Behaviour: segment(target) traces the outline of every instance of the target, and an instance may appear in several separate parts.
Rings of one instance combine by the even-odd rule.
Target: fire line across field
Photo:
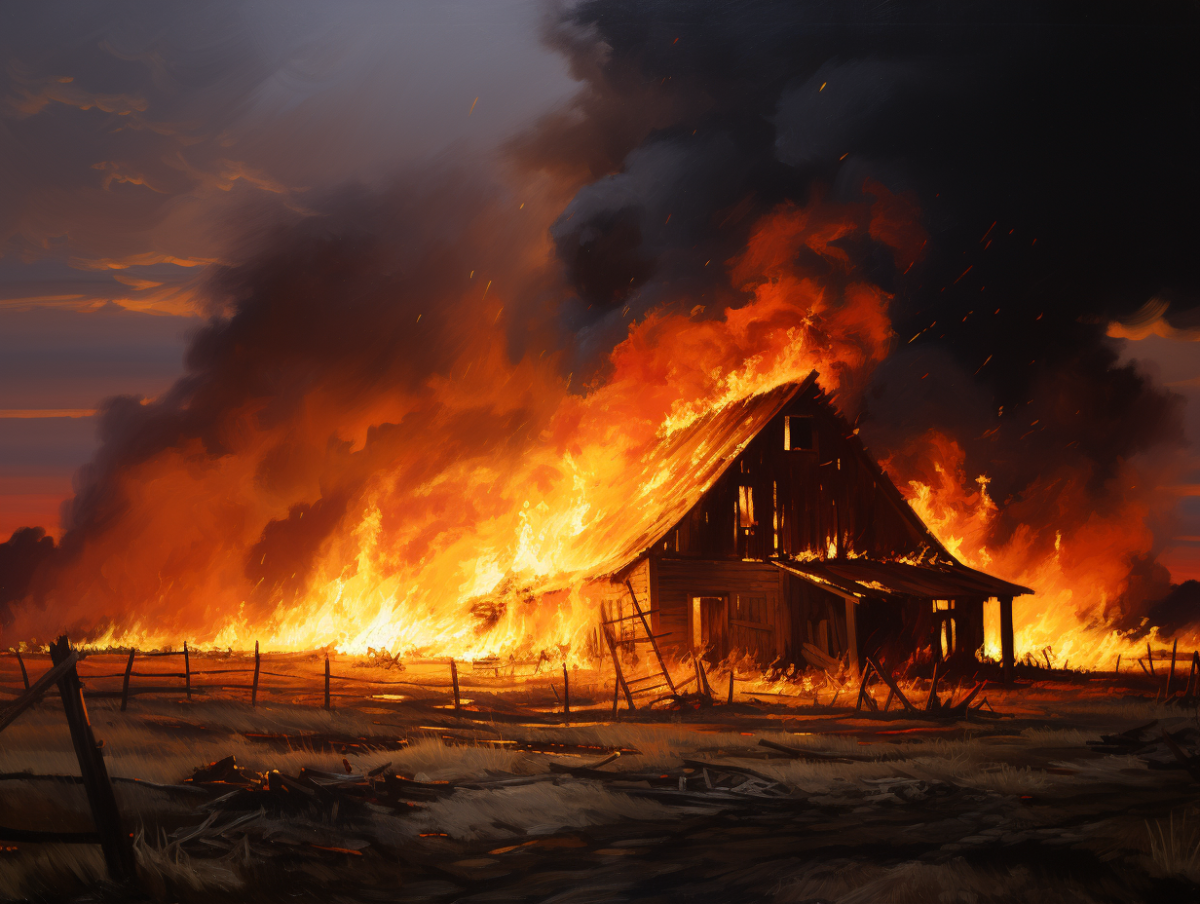
[[[998,599],[1003,664],[1010,679],[1013,660],[1012,599],[1033,591],[964,566],[932,535],[819,387],[815,373],[802,383],[787,384],[721,411],[689,429],[681,441],[697,445],[696,460],[703,460],[704,445],[735,450],[710,479],[710,486],[680,519],[647,535],[642,550],[628,556],[610,576],[590,581],[583,592],[607,615],[604,622],[628,656],[646,639],[636,616],[638,608],[649,615],[650,632],[669,657],[683,660],[694,650],[714,662],[733,654],[748,655],[761,665],[825,666],[839,660],[856,672],[868,655],[896,665],[928,647],[935,660],[971,660],[984,643],[984,603]]]

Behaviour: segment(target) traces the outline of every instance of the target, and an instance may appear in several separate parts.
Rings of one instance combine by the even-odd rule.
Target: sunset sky
[[[7,5],[0,13],[0,464],[0,536],[30,524],[60,536],[59,505],[72,495],[72,475],[98,448],[96,410],[107,397],[123,394],[155,399],[183,374],[187,339],[214,311],[206,283],[216,268],[238,257],[238,243],[286,212],[304,216],[311,199],[344,185],[382,186],[401,173],[428,167],[485,171],[507,166],[499,147],[575,97],[583,84],[567,55],[543,41],[549,5],[518,0],[402,2],[240,2],[202,4],[44,3]],[[1110,320],[1109,341],[1118,354],[1186,400],[1185,427],[1191,456],[1200,433],[1200,322],[1187,293],[1172,295],[1170,311],[1141,286],[1121,300],[1119,318],[1110,303],[1097,306],[1093,317]],[[1156,525],[1159,561],[1169,566],[1174,581],[1200,577],[1200,472],[1193,467],[1168,488],[1179,499],[1172,522]],[[924,365],[903,347],[906,322],[897,322],[899,353],[880,374],[898,381]],[[1125,106],[1117,105],[1104,132],[1131,143],[1138,128]],[[1143,191],[1138,181],[1119,176],[1095,191],[1121,197]],[[863,93],[851,102],[854,115],[873,115],[884,100]],[[1067,183],[1073,160],[1055,158]],[[1194,118],[1195,109],[1182,102],[1179,116]],[[1163,198],[1164,209],[1187,201]],[[1081,213],[1078,229],[1093,228]]]
[[[202,286],[211,266],[230,256],[229,235],[283,208],[303,208],[307,197],[346,183],[379,184],[406,168],[429,163],[492,167],[495,146],[570,96],[575,89],[564,59],[539,42],[542,5],[518,0],[487,2],[288,2],[139,5],[74,3],[8,5],[0,14],[0,82],[0,522],[0,535],[29,524],[60,533],[58,505],[71,494],[71,475],[94,452],[96,424],[90,414],[105,397],[123,393],[155,398],[180,376],[187,337],[205,315]]]

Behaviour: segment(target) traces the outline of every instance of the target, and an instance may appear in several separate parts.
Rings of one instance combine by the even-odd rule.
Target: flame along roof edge
[[[738,434],[731,448],[736,449],[753,439],[780,411],[800,393],[811,387],[819,377],[818,371],[814,369],[801,381],[781,384],[743,400],[741,407],[753,403],[766,404],[762,411],[757,412],[759,421],[753,430],[745,430],[744,435]],[[675,521],[670,521],[653,533],[645,535],[649,538],[638,550],[622,558],[619,565],[596,577],[620,581],[627,572],[645,557],[656,544],[662,541],[674,525]],[[688,505],[689,509],[721,478],[737,459],[738,454],[729,454],[721,466],[713,472],[704,488]],[[703,425],[708,428],[719,417],[726,416],[737,407],[739,403],[733,403],[719,410],[711,421]],[[739,411],[736,416],[742,421],[743,413]]]
[[[849,594],[860,598],[878,594],[934,598],[952,598],[966,596],[1017,596],[1035,593],[1032,589],[1003,580],[960,564],[953,566],[942,566],[855,558],[804,561],[773,559],[772,564],[787,572],[831,586],[841,595]]]

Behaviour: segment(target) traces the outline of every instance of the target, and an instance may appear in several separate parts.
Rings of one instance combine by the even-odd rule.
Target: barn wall
[[[738,561],[708,561],[661,557],[655,564],[657,589],[655,598],[658,609],[656,633],[671,632],[661,643],[674,649],[678,655],[692,646],[692,597],[724,597],[724,623],[725,649],[716,651],[718,658],[733,649],[747,651],[765,665],[785,652],[791,629],[786,606],[781,604],[781,571],[770,564]]]
[[[934,542],[889,484],[882,478],[852,430],[815,389],[793,400],[766,425],[712,487],[652,551],[657,556],[681,556],[701,558],[763,559],[778,556],[845,554],[852,551],[880,557],[917,554]],[[785,449],[785,418],[811,418],[812,442],[809,449]]]
[[[805,644],[810,644],[832,658],[841,658],[850,648],[846,620],[846,606],[844,598],[814,586],[805,580],[790,575],[785,578],[787,608],[790,614],[792,627],[787,646],[790,658],[802,663],[802,651]]]
[[[610,618],[622,619],[612,626],[613,637],[621,646],[622,657],[630,661],[650,651],[629,642],[645,634],[636,619],[627,618],[635,613],[629,591],[630,584],[642,611],[648,613],[653,633],[659,633],[653,608],[654,594],[652,584],[654,564],[650,559],[644,558],[615,577],[591,580],[581,588],[580,593],[594,608],[596,628],[593,641],[589,642],[589,653],[602,659],[608,659],[609,653],[599,626],[606,608]]]

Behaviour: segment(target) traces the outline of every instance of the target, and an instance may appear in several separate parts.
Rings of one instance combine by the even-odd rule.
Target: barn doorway
[[[955,600],[933,600],[934,655],[940,654],[940,660],[946,661],[953,657],[958,650],[958,630],[955,606]]]
[[[691,596],[690,621],[692,647],[698,652],[704,651],[704,658],[713,662],[721,661],[728,653],[727,624],[727,596]]]

